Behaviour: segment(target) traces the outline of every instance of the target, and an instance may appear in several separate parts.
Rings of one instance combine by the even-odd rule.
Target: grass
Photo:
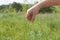
[[[25,14],[23,13],[0,13],[0,40],[60,40],[60,14],[59,13],[55,14],[41,14],[37,15],[35,22],[33,23],[30,22],[25,19]]]

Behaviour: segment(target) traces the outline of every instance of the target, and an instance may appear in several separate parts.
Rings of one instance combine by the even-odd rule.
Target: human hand
[[[39,7],[36,5],[27,10],[26,19],[32,22],[35,20],[36,15],[38,12],[39,11]]]

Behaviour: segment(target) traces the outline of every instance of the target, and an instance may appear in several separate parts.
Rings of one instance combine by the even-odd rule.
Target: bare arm
[[[36,16],[40,9],[45,7],[57,5],[60,5],[60,0],[45,0],[43,1],[38,3],[29,9],[28,8],[26,16],[27,20],[32,21],[34,21]]]
[[[39,4],[39,8],[40,6],[40,5],[43,7],[41,8],[51,6],[60,5],[60,0],[45,0],[44,2],[40,3]]]

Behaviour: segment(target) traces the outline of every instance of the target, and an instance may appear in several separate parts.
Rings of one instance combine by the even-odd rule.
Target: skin
[[[43,1],[38,3],[29,9],[27,10],[26,19],[32,22],[34,21],[36,16],[41,8],[47,7],[50,6],[60,5],[60,0],[45,0]]]

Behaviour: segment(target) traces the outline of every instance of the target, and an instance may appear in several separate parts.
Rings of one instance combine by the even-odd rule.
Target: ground
[[[25,13],[0,13],[0,40],[60,40],[60,14],[59,13],[53,14],[41,14],[37,15],[36,19],[34,23],[30,22],[25,19]]]

